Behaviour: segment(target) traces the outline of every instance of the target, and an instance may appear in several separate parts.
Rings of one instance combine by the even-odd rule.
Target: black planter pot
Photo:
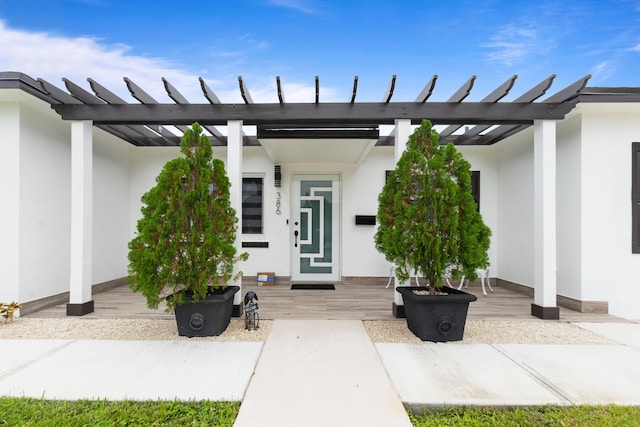
[[[233,297],[240,290],[240,286],[229,286],[224,289],[212,289],[205,299],[194,302],[189,296],[185,296],[184,303],[175,307],[175,314],[179,336],[195,337],[217,336],[224,332],[229,324],[233,308]]]
[[[469,303],[477,300],[477,296],[449,287],[443,287],[438,290],[448,295],[417,295],[412,291],[417,290],[427,291],[429,287],[419,286],[403,286],[396,289],[403,297],[405,313],[408,327],[417,337],[424,341],[442,342],[462,340],[463,336]]]

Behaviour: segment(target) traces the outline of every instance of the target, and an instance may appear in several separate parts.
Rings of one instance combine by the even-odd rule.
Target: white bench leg
[[[460,282],[460,283],[457,289],[460,290],[462,287],[465,281],[465,277],[463,275]],[[449,277],[445,277],[445,279],[447,283],[448,286],[452,288],[455,288],[455,286],[451,284],[450,278]]]
[[[388,282],[385,288],[388,288],[391,284],[395,277],[395,266],[392,266],[390,270],[390,273]],[[420,286],[418,279],[418,277],[416,274],[415,278],[416,286]],[[409,279],[409,285],[411,285],[411,276]]]
[[[485,270],[481,270],[477,271],[480,273],[479,275],[481,279],[482,289],[484,297],[488,295],[487,294],[485,288],[485,279],[486,277],[488,287],[492,293],[494,292],[491,286],[489,276],[489,270],[487,269]]]
[[[486,277],[488,288],[489,286],[490,292],[492,292],[493,294],[494,291],[491,286],[490,279],[488,275],[487,274],[487,279]]]
[[[394,278],[394,274],[395,266],[392,265],[391,270],[390,268],[390,273],[388,282],[385,288],[388,288],[391,284]]]

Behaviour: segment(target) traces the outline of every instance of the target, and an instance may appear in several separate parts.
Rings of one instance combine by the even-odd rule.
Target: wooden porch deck
[[[336,290],[291,290],[288,283],[260,287],[255,283],[247,280],[243,285],[243,295],[252,289],[258,296],[260,319],[347,319],[370,320],[393,320],[392,305],[394,291],[392,287],[385,288],[385,284],[336,284]],[[483,296],[480,285],[476,283],[470,285],[467,291],[478,296],[478,300],[470,305],[468,318],[479,320],[540,320],[530,315],[533,298],[493,285],[494,293],[489,292],[487,297]],[[121,286],[94,295],[95,311],[83,318],[145,318],[174,319],[173,314],[147,308],[143,297],[130,291],[127,286]],[[626,320],[606,314],[582,313],[560,307],[560,321],[569,322],[622,322]],[[66,303],[25,315],[25,317],[49,318],[66,316]]]

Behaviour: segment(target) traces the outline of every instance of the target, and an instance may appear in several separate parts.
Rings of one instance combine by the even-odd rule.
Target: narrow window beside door
[[[263,234],[263,178],[259,177],[244,177],[242,183],[242,234]]]
[[[471,192],[475,202],[476,202],[478,211],[480,210],[480,171],[471,171]]]
[[[640,253],[640,142],[634,142],[632,145],[632,253]]]

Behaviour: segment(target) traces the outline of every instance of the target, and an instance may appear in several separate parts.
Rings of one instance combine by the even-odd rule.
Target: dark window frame
[[[632,253],[640,253],[640,142],[632,142],[632,170],[631,172],[632,184]]]
[[[480,171],[471,171],[471,193],[477,205],[477,209],[479,213],[480,210]]]
[[[264,176],[244,176],[242,179],[242,208],[241,231],[242,235],[249,235],[264,234]]]

